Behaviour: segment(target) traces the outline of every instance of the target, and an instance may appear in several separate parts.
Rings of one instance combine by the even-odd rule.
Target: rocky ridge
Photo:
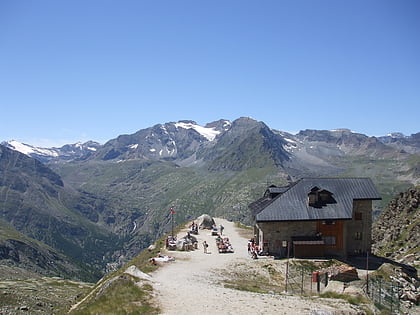
[[[383,273],[389,276],[392,281],[396,283],[399,289],[398,295],[402,302],[404,307],[408,309],[419,306],[420,300],[420,282],[418,276],[418,271],[420,268],[420,214],[419,210],[420,202],[420,187],[418,186],[401,193],[389,203],[388,207],[382,212],[373,226],[372,236],[373,242],[372,248],[374,253],[380,256],[386,257],[398,263],[396,266],[387,264],[381,267]]]
[[[420,186],[417,186],[400,193],[397,197],[392,200],[384,211],[379,216],[373,226],[373,231],[372,236],[374,245],[373,250],[375,254],[380,254],[384,256],[398,261],[402,263],[411,264],[416,266],[420,266],[420,214],[419,210],[420,200]]]

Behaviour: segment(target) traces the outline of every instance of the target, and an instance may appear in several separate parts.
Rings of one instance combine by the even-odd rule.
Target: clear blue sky
[[[185,119],[193,120],[202,125],[221,118],[233,120],[242,116],[249,116],[265,122],[269,127],[293,133],[303,129],[324,129],[347,128],[369,135],[382,135],[399,130],[408,135],[420,131],[420,0],[391,1],[282,0],[250,1],[216,0],[120,1],[94,0],[50,1],[0,0],[0,141],[12,139],[41,146],[58,146],[79,141],[94,140],[102,143],[121,134],[129,134],[156,124]]]

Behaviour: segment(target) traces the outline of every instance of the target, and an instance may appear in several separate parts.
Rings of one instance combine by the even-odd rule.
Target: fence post
[[[368,296],[369,294],[369,250],[367,250],[366,253],[366,289]]]
[[[393,312],[393,308],[394,294],[394,282],[392,279],[391,286],[391,294],[390,309],[391,313]]]
[[[382,305],[381,297],[382,291],[382,282],[381,278],[377,279],[379,280],[379,304]]]
[[[301,270],[301,295],[303,295],[304,289],[303,291],[304,281],[304,269],[302,265]]]
[[[374,299],[374,291],[372,288],[369,293],[369,291],[366,291],[366,292],[368,296],[372,301],[376,301]],[[372,283],[371,282],[371,288],[374,287]],[[366,290],[368,288],[368,284],[367,286]],[[368,280],[370,281],[372,282],[372,280]]]
[[[287,254],[286,271],[285,287],[285,291],[287,294],[288,286],[289,269],[289,265],[290,249],[290,244],[288,240],[287,242]]]
[[[320,293],[320,278],[319,273],[316,274],[317,286],[317,292]]]
[[[313,286],[312,273],[311,275],[311,278],[310,291],[312,295],[312,284]]]

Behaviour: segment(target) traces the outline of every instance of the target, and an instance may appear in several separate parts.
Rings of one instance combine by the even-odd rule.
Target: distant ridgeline
[[[384,201],[374,205],[374,211],[379,212],[395,195],[411,186],[420,184],[420,133],[409,136],[398,135],[376,138],[343,129],[333,130],[304,130],[295,135],[270,128],[263,122],[243,117],[234,121],[220,120],[201,126],[192,121],[183,121],[160,124],[130,134],[118,136],[102,145],[94,142],[81,143],[55,148],[42,148],[11,141],[0,145],[0,217],[13,229],[31,239],[41,242],[95,272],[117,267],[151,244],[158,237],[171,230],[171,217],[168,209],[175,208],[175,225],[205,213],[249,224],[253,220],[247,205],[258,198],[270,184],[284,186],[304,177],[368,177],[372,179]]]

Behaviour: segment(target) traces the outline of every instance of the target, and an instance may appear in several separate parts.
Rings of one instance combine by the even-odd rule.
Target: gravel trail
[[[187,252],[168,252],[168,255],[175,257],[176,261],[167,263],[152,274],[154,289],[162,310],[162,314],[172,315],[195,314],[307,314],[353,314],[357,313],[349,304],[336,300],[309,298],[287,295],[262,294],[236,290],[223,287],[218,281],[217,269],[220,274],[223,269],[236,263],[252,263],[253,261],[247,254],[247,239],[241,236],[233,223],[223,219],[215,219],[217,226],[221,224],[225,227],[223,235],[229,237],[230,241],[234,248],[235,253],[218,254],[214,238],[209,230],[200,230],[197,236],[199,249]],[[204,253],[202,245],[204,239],[209,245],[209,254]],[[178,233],[178,238],[186,236],[186,229]]]

